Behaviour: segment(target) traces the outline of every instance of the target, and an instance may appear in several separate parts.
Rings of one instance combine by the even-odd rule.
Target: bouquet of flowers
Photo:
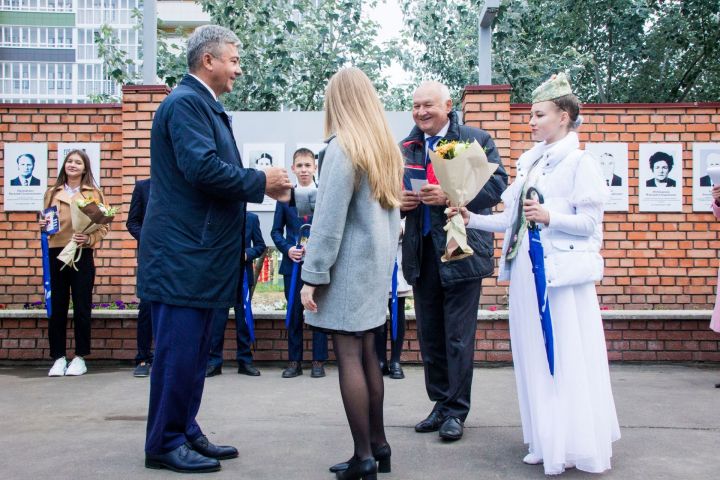
[[[429,154],[435,174],[452,207],[463,207],[474,199],[499,166],[489,162],[483,149],[476,140],[463,142],[442,140]],[[467,243],[467,235],[464,223],[461,215],[456,215],[443,227],[447,233],[445,254],[440,258],[444,262],[461,259],[472,255],[473,251]]]
[[[93,197],[75,200],[70,206],[72,224],[74,233],[89,234],[94,232],[104,225],[111,223],[119,209],[112,207],[108,207]],[[60,253],[57,258],[65,264],[62,268],[69,266],[77,270],[76,264],[80,259],[82,254],[82,250],[75,241],[71,240]]]

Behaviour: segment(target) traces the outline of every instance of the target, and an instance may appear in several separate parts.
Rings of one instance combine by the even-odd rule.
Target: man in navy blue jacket
[[[152,349],[152,321],[150,308],[150,304],[146,301],[140,300],[137,321],[137,352],[135,360],[137,366],[132,374],[136,377],[148,377],[153,360]],[[137,180],[132,195],[130,207],[126,223],[126,226],[130,234],[135,238],[139,246],[141,235],[141,231],[147,206],[151,184],[151,179]]]
[[[292,309],[288,330],[288,350],[289,364],[282,374],[282,378],[291,378],[302,375],[304,309],[300,300],[300,290],[303,284],[301,278],[302,261],[304,253],[304,246],[297,247],[301,226],[312,222],[312,216],[300,218],[296,207],[284,202],[277,202],[271,234],[274,243],[283,256],[279,271],[283,275],[285,296],[288,301],[291,289],[291,279],[294,264],[299,264],[293,305],[287,307]],[[306,187],[313,184],[316,165],[314,153],[305,147],[294,152],[292,170],[298,180],[299,186]],[[324,364],[328,356],[327,335],[314,329],[313,333],[311,378],[325,377]],[[307,235],[307,231],[303,229],[303,235]]]
[[[152,369],[145,453],[145,467],[185,472],[207,472],[221,469],[218,460],[237,457],[237,448],[212,445],[195,421],[201,401],[210,346],[210,334],[213,315],[216,308],[228,308],[236,304],[242,262],[226,260],[242,258],[245,240],[238,242],[238,232],[244,232],[246,202],[261,202],[265,195],[285,202],[289,199],[291,184],[284,169],[268,168],[263,172],[244,168],[233,135],[229,117],[216,97],[232,90],[233,82],[241,73],[236,35],[224,27],[205,25],[195,30],[186,43],[189,73],[161,104],[154,116],[151,135],[151,176],[153,181],[140,243],[138,283],[138,297],[151,303],[156,352]]]
[[[244,262],[244,271],[249,283],[248,287],[251,292],[254,282],[253,261],[258,258],[264,253],[266,246],[261,232],[259,219],[256,214],[247,211],[244,237],[245,245]],[[236,322],[236,327],[238,374],[243,374],[251,376],[259,376],[260,372],[253,364],[251,349],[250,331],[244,317],[244,304],[240,300],[234,307]],[[221,308],[216,310],[212,323],[212,327],[210,357],[206,372],[206,378],[222,374],[224,336],[229,313],[229,309]],[[243,283],[242,280],[239,284],[238,298],[243,298]]]

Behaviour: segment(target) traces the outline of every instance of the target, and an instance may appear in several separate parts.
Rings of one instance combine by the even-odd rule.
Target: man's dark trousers
[[[214,309],[203,309],[170,305],[152,301],[151,306],[153,329],[156,344],[155,357],[151,371],[151,383],[145,452],[149,454],[162,454],[173,450],[187,441],[191,442],[200,437],[202,432],[195,419],[200,407],[209,353],[211,328]]]
[[[215,367],[222,366],[223,362],[224,335],[229,315],[229,309],[221,308],[223,309],[215,309],[212,322],[210,353],[208,366]],[[253,364],[251,349],[250,333],[244,316],[244,305],[240,302],[234,306],[236,325],[236,333],[237,349],[236,358],[238,363]]]
[[[141,300],[138,308],[137,327],[137,353],[135,359],[136,366],[144,362],[151,364],[153,362],[152,345],[152,337],[153,339],[151,307],[149,302]]]
[[[288,357],[289,361],[303,362],[303,330],[304,322],[303,313],[304,309],[300,297],[300,293],[303,283],[300,278],[301,272],[299,268],[291,317],[288,330]],[[328,357],[328,345],[327,334],[313,329],[312,334],[312,361],[327,361]],[[284,290],[286,299],[289,303],[289,295],[291,284],[292,275],[284,275]]]
[[[430,234],[423,239],[420,275],[414,288],[415,307],[421,351],[426,379],[426,388],[430,399],[436,403],[433,410],[440,412],[443,417],[454,416],[465,422],[470,406],[478,306],[482,280],[473,280],[457,283],[446,287],[442,287],[439,272],[439,259]]]

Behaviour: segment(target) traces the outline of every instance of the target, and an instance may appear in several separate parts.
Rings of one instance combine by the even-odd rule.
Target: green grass
[[[258,283],[255,288],[255,292],[261,293],[270,292],[283,292],[284,290],[282,283],[275,285],[269,282],[264,282],[262,283]]]

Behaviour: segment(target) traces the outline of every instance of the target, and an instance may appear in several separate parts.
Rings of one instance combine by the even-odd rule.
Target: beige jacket
[[[101,190],[87,186],[82,186],[81,191],[72,196],[66,192],[63,186],[49,188],[45,193],[44,202],[45,209],[51,206],[57,206],[59,222],[59,229],[58,233],[49,237],[49,248],[63,248],[71,241],[73,233],[70,209],[71,202],[83,198],[93,197],[99,199],[101,203],[104,203],[104,197]],[[107,234],[109,229],[107,225],[103,225],[97,230],[89,235],[88,243],[82,247],[94,248]],[[49,199],[55,189],[56,191],[51,204],[49,204]]]

